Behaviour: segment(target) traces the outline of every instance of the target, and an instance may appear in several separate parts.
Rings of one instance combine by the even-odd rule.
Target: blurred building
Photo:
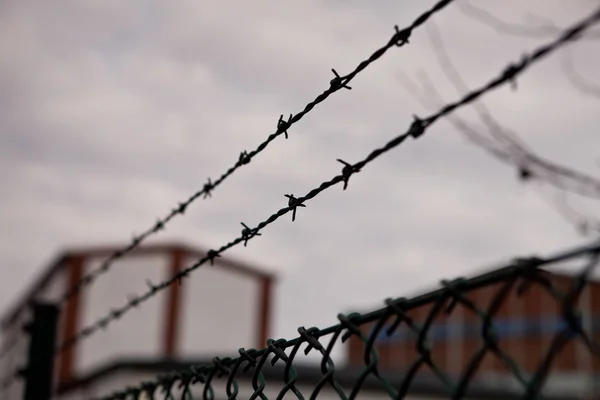
[[[561,316],[561,302],[541,285],[533,284],[521,294],[517,294],[518,282],[509,293],[493,317],[493,327],[498,338],[500,350],[516,363],[526,377],[530,377],[540,366],[549,351],[552,340],[562,331],[571,332]],[[427,338],[430,348],[431,359],[441,370],[457,380],[485,344],[482,338],[483,312],[488,311],[505,283],[499,283],[464,293],[464,297],[481,311],[475,312],[458,303],[449,314],[441,311],[434,316],[429,326]],[[600,357],[592,352],[580,338],[573,337],[552,360],[550,376],[546,383],[546,393],[571,395],[580,394],[586,398],[600,398]],[[375,341],[375,348],[378,352],[380,369],[395,375],[406,373],[420,356],[417,349],[418,335],[404,323],[389,336],[386,331],[396,318],[392,316],[385,327],[380,330]],[[590,281],[578,300],[578,308],[581,314],[583,328],[596,344],[600,343],[600,281]],[[508,365],[489,351],[484,357],[473,379],[492,387],[522,389]],[[349,366],[364,366],[364,343],[355,336],[351,337],[347,350]],[[547,273],[546,277],[552,284],[554,293],[566,294],[576,282],[569,274]],[[434,305],[432,301],[425,305],[409,311],[407,315],[419,326],[425,325]],[[418,376],[433,376],[431,369],[424,365],[418,372]],[[375,327],[371,324],[360,327],[366,336],[370,335]]]
[[[184,356],[208,359],[225,354],[236,354],[239,348],[263,347],[269,334],[271,314],[274,276],[263,269],[225,257],[215,258],[214,266],[207,264],[178,284],[174,284],[153,296],[136,309],[132,309],[122,318],[69,348],[58,356],[55,369],[56,387],[60,388],[94,374],[116,361],[133,357],[151,360],[168,360]],[[166,244],[153,246],[142,246],[115,261],[111,268],[90,285],[71,296],[62,308],[59,322],[58,345],[103,317],[113,309],[124,305],[131,296],[149,291],[148,282],[158,284],[207,255],[205,250],[178,244]],[[65,251],[54,260],[16,303],[2,316],[0,336],[3,342],[0,347],[5,350],[0,360],[0,370],[5,377],[25,365],[28,346],[27,335],[23,335],[22,326],[30,318],[28,304],[34,299],[56,303],[63,294],[91,271],[97,269],[117,248],[104,247]],[[21,383],[16,381],[0,398],[21,399]],[[136,384],[136,380],[126,380],[123,385]]]
[[[191,365],[211,365],[214,357],[237,357],[239,348],[264,348],[270,333],[272,301],[275,277],[263,269],[225,257],[215,258],[214,266],[205,265],[178,284],[171,285],[102,330],[98,331],[59,354],[55,366],[55,400],[88,400],[113,393],[176,370],[189,370]],[[132,295],[146,292],[150,284],[158,284],[205,256],[205,250],[175,243],[140,247],[114,262],[110,270],[67,300],[61,309],[57,345],[126,303]],[[29,336],[22,334],[22,327],[30,318],[28,305],[33,299],[57,303],[66,291],[102,264],[117,248],[92,248],[67,251],[55,259],[15,304],[6,312],[1,321],[2,348],[9,351],[0,354],[0,374],[7,377],[26,364]],[[511,295],[494,320],[501,336],[501,347],[528,372],[535,370],[554,333],[561,328],[558,301],[534,285],[521,297]],[[451,314],[436,317],[429,330],[433,361],[450,374],[457,376],[482,344],[480,336],[481,318],[459,305]],[[380,358],[378,371],[387,374],[394,387],[400,387],[405,372],[418,357],[415,347],[415,335],[403,326],[388,337],[381,333],[375,342]],[[554,377],[561,383],[562,393],[552,393],[549,400],[574,399],[568,385],[579,388],[598,374],[598,360],[592,358],[589,351],[577,343],[566,347],[555,363]],[[335,364],[335,378],[347,395],[359,384],[358,399],[386,399],[391,397],[372,373],[363,382],[364,348],[361,341],[353,335],[348,342],[348,362]],[[490,356],[484,359],[478,375],[481,379],[469,386],[467,399],[502,399],[517,398],[505,366]],[[324,375],[320,365],[294,363],[297,376],[295,387],[307,398],[320,386],[318,399],[340,399],[329,383],[323,384]],[[407,399],[419,400],[448,398],[448,392],[440,380],[422,370],[412,381]],[[592,283],[579,300],[586,328],[598,338],[599,283]],[[260,370],[266,386],[261,391],[269,398],[275,398],[285,386],[285,365],[281,362],[273,366],[267,361]],[[240,399],[249,398],[255,391],[255,369],[235,375]],[[500,288],[496,286],[471,292],[465,295],[483,310]],[[0,389],[0,400],[22,400],[22,380],[12,380],[7,390]],[[410,311],[409,315],[419,324],[424,323],[431,309],[429,305]],[[225,377],[211,383],[217,399],[225,398],[227,381]],[[568,276],[552,275],[555,285],[563,291],[573,281]],[[193,398],[202,398],[203,385],[199,383],[192,387]],[[363,331],[368,335],[374,327],[365,325]],[[175,398],[181,398],[180,387],[174,389]],[[291,391],[284,398],[297,398]]]

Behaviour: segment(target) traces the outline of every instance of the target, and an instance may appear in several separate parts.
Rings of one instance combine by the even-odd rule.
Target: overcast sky
[[[316,1],[289,2],[258,0],[252,2],[101,0],[74,1],[61,5],[30,0],[0,2],[0,227],[0,306],[3,310],[64,246],[125,243],[202,186],[208,177],[217,178],[236,161],[241,150],[252,150],[274,130],[280,114],[296,113],[328,87],[332,68],[345,75],[392,37],[394,24],[404,27],[434,3],[430,0]],[[294,224],[288,215],[265,229],[263,235],[226,253],[278,272],[274,336],[295,336],[297,325],[323,326],[335,323],[337,312],[374,309],[386,297],[411,295],[434,287],[440,279],[472,274],[517,255],[546,254],[588,242],[548,204],[546,193],[516,180],[516,170],[496,160],[470,142],[447,122],[440,122],[417,141],[410,141],[375,161],[350,180],[348,191],[337,185],[300,208]],[[426,116],[429,112],[403,87],[402,74],[414,77],[417,71],[424,70],[447,101],[458,97],[436,60],[426,28],[417,29],[408,46],[393,49],[351,82],[352,91],[339,91],[290,129],[290,139],[278,138],[267,149],[223,183],[209,200],[197,200],[183,217],[176,218],[156,240],[177,239],[207,247],[218,247],[239,235],[241,221],[253,226],[287,204],[286,193],[302,195],[342,171],[337,157],[353,163],[408,128],[414,114]],[[598,115],[600,99],[577,92],[561,68],[561,57],[556,55],[533,67],[518,82],[517,92],[506,87],[484,98],[496,118],[517,132],[540,155],[599,176]],[[454,3],[433,18],[457,67],[471,88],[483,84],[523,52],[552,39],[552,35],[530,39],[501,34],[464,14]],[[478,2],[499,18],[525,24],[528,12],[567,26],[590,12],[598,2],[581,0]],[[585,42],[570,48],[580,74],[600,84],[598,42]],[[573,199],[575,207],[598,213],[599,207]],[[469,112],[461,115],[476,123],[476,114]]]

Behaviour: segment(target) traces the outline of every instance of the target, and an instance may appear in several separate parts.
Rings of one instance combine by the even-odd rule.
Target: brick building
[[[516,362],[526,376],[531,376],[537,369],[548,351],[551,341],[558,332],[569,328],[560,316],[560,304],[545,288],[535,284],[519,296],[515,285],[493,319],[500,349]],[[482,333],[482,318],[459,303],[450,314],[442,312],[433,319],[427,336],[431,351],[431,360],[451,377],[458,378],[483,344]],[[600,357],[594,356],[581,339],[570,340],[553,361],[550,376],[546,383],[548,392],[561,392],[568,395],[582,393],[587,397],[591,392],[594,399],[600,396]],[[380,369],[397,375],[408,370],[419,357],[417,350],[417,334],[403,323],[389,337],[383,328],[375,342],[375,348],[378,352]],[[600,281],[591,281],[579,297],[578,306],[582,319],[582,325],[596,343],[600,343]],[[507,366],[489,351],[485,356],[475,376],[475,380],[494,386],[519,388],[519,384]],[[486,310],[502,284],[497,284],[470,291],[464,295],[480,309]],[[364,366],[364,346],[359,339],[352,337],[348,346],[348,362],[350,366]],[[575,280],[566,273],[548,273],[548,277],[560,292],[566,293]],[[420,325],[424,324],[433,306],[431,303],[409,311],[407,315]],[[432,373],[428,367],[419,369],[418,375],[428,375]],[[368,336],[374,326],[363,326],[363,330]]]

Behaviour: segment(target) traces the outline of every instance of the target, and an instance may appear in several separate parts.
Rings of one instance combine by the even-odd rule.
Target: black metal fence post
[[[33,313],[33,320],[23,328],[30,336],[30,340],[27,365],[22,371],[22,375],[24,379],[24,400],[51,400],[52,391],[54,359],[59,311],[56,305],[47,303],[37,302],[32,305]]]

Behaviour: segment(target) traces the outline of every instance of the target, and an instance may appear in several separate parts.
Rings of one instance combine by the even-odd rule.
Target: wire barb
[[[277,125],[278,132],[283,132],[285,136],[285,139],[288,139],[288,132],[287,132],[289,128],[292,124],[291,121],[293,116],[291,113],[287,121],[283,120],[283,114],[281,114],[279,119]]]
[[[514,63],[509,65],[504,71],[503,75],[503,79],[506,79],[510,84],[512,90],[517,90],[517,85],[516,78],[519,73],[525,68],[526,68],[528,64],[528,60],[525,55],[520,63]]]
[[[296,221],[295,220],[296,212],[297,207],[306,207],[305,205],[300,203],[300,200],[296,198],[291,194],[285,194],[284,196],[289,199],[288,202],[288,207],[290,207],[292,211],[292,222]]]
[[[394,27],[396,33],[392,39],[391,40],[392,43],[396,46],[400,47],[406,44],[410,44],[409,39],[412,33],[412,28],[406,28],[401,30],[400,31],[398,26],[396,24]]]
[[[255,236],[259,236],[263,235],[256,230],[257,229],[252,229],[242,222],[241,221],[241,225],[243,226],[242,235],[243,240],[244,238],[244,247],[248,246],[247,245],[248,240],[252,239]]]
[[[212,190],[214,189],[214,185],[209,176],[207,183],[204,184],[202,191],[204,192],[203,197],[205,199],[209,197],[212,197]]]
[[[421,119],[415,115],[413,117],[413,121],[408,131],[409,135],[416,139],[423,135],[427,126],[427,124]]]
[[[242,151],[239,156],[238,160],[238,164],[240,165],[244,165],[248,164],[251,160],[251,158],[247,152],[246,151]]]
[[[350,91],[352,88],[346,85],[347,79],[347,77],[342,77],[337,73],[335,69],[331,69],[331,70],[335,76],[330,82],[330,86],[332,91],[336,91],[342,88],[344,88]]]
[[[342,174],[344,183],[343,190],[347,189],[349,179],[352,174],[360,172],[360,168],[356,166],[354,166],[348,163],[341,159],[337,159],[337,161],[343,164],[344,166],[342,170]]]
[[[213,264],[214,266],[214,259],[217,258],[221,257],[221,256],[218,251],[210,249],[207,253],[207,257],[210,262],[211,267]]]
[[[531,170],[526,166],[523,165],[518,168],[518,174],[519,180],[520,180],[524,182],[533,179],[533,174]]]

